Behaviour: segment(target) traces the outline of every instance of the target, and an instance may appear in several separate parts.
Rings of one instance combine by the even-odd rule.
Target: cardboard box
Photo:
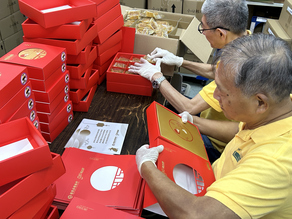
[[[18,11],[0,20],[0,32],[1,38],[2,40],[14,34],[22,29],[21,24],[26,18],[25,17],[20,11]]]
[[[164,20],[168,20],[172,22],[176,22],[177,26],[176,31],[170,34],[168,38],[164,38],[155,36],[147,35],[136,33],[135,37],[134,54],[149,54],[157,47],[168,50],[169,51],[176,55],[183,56],[186,47],[192,51],[202,62],[207,63],[211,54],[213,50],[208,41],[203,34],[200,34],[197,30],[200,23],[198,19],[191,15],[173,13],[158,11],[158,13],[162,15]],[[121,5],[124,16],[128,8],[124,8]],[[167,75],[172,75],[173,71],[172,74],[168,73]],[[165,71],[162,72],[165,74]]]
[[[181,13],[183,12],[182,8],[183,10],[182,0],[148,0],[148,7],[146,8],[153,10],[168,12],[175,13]]]
[[[87,69],[92,65],[97,57],[96,48],[97,47],[92,46],[91,49],[90,54],[89,52],[88,58],[86,64],[73,65],[69,64],[67,66],[68,71],[69,69],[70,78],[75,79],[81,79],[82,76],[86,70]]]
[[[16,211],[46,188],[54,182],[61,176],[65,173],[65,168],[60,155],[51,152],[51,159],[53,160],[53,164],[46,168],[33,173],[19,180],[13,181],[12,183],[6,184],[0,188],[0,206],[2,207],[1,214],[2,218],[6,218]],[[26,160],[32,161],[32,156],[26,159],[25,163],[31,163]],[[11,204],[11,200],[13,200],[13,204]],[[24,162],[21,168],[23,168]]]
[[[1,39],[0,41],[0,57],[1,57],[6,54],[5,47],[4,48],[4,43]]]
[[[52,102],[42,102],[36,101],[36,108],[37,112],[49,113],[49,114],[53,113],[60,104],[68,102],[69,98],[69,94],[64,92],[68,90],[66,89],[65,89],[61,91]],[[42,121],[43,123],[43,120],[39,120]]]
[[[250,30],[252,33],[257,32],[261,32],[263,31],[263,27],[265,24],[267,20],[268,19],[264,17],[254,16],[253,16],[251,20]]]
[[[51,205],[49,210],[45,218],[46,219],[59,219],[59,212],[57,207],[53,205]]]
[[[73,107],[74,111],[84,112],[88,112],[90,105],[94,96],[95,92],[97,88],[97,85],[94,85],[94,86],[90,88],[89,92],[81,99],[79,103],[73,103]]]
[[[20,30],[19,31],[8,37],[3,40],[5,51],[6,53],[10,51],[19,45],[23,42],[23,32],[24,31]]]
[[[196,18],[200,21],[201,21],[202,17],[203,16],[201,12],[201,8],[204,2],[204,0],[184,0],[183,3],[183,14],[195,15]]]
[[[124,25],[123,15],[122,14],[115,19],[115,20],[110,23],[104,28],[102,30],[98,31],[96,38],[94,38],[93,42],[98,44],[102,44],[104,42],[117,31]]]
[[[106,77],[106,73],[102,73],[104,74],[100,75],[97,83],[99,85],[104,81]]]
[[[65,0],[61,2],[57,0],[46,1],[44,2],[37,2],[33,0],[19,0],[19,7],[21,12],[29,18],[33,20],[42,26],[46,28],[52,27],[73,22],[80,20],[83,20],[95,17],[96,15],[96,5],[94,2],[87,0]]]
[[[97,71],[93,71],[92,69],[90,77],[88,81],[87,88],[85,89],[73,89],[69,91],[70,101],[71,99],[73,103],[79,103],[84,96],[89,92],[90,88],[91,88],[95,85],[96,85],[99,79],[99,72]]]
[[[73,112],[72,112],[68,115],[67,119],[62,120],[59,124],[56,129],[51,132],[50,133],[41,131],[41,133],[48,143],[52,143],[58,136],[67,126],[73,119]]]
[[[103,1],[99,4],[98,4],[96,9],[97,9],[96,19],[97,18],[98,18],[105,14],[105,13],[111,9],[116,5],[119,4],[119,0],[109,0],[111,1],[106,0],[104,1]]]
[[[68,116],[68,114],[72,112],[72,107],[69,107],[68,108],[66,104],[57,114],[54,118],[55,119],[50,122],[51,123],[47,123],[40,121],[40,127],[41,131],[50,133],[54,131],[57,127],[63,120],[67,120]],[[72,103],[69,99],[68,104],[70,104],[72,106]]]
[[[116,45],[118,43],[122,41],[122,30],[119,30],[115,33],[104,42],[105,43],[99,44],[94,44],[95,48],[96,46],[97,51],[97,55],[100,55],[105,52],[109,49],[110,49],[112,45]]]
[[[267,21],[263,31],[263,33],[270,34],[271,34],[284,40],[291,46],[292,46],[292,40],[285,31],[282,27],[279,22],[279,20],[267,19]]]
[[[287,32],[288,36],[292,37],[292,24],[291,20],[292,14],[292,0],[285,0],[280,14],[279,21],[279,22],[283,29]]]
[[[144,55],[135,54],[121,53],[117,53],[107,71],[107,91],[123,93],[134,94],[138,95],[151,96],[153,90],[152,83],[148,80],[139,75],[127,73],[128,67],[141,59]]]
[[[95,59],[94,64],[100,65],[100,66],[107,62],[111,57],[115,55],[120,51],[121,47],[121,42],[118,42],[117,44],[110,46],[112,47],[100,55]]]
[[[134,8],[140,8],[145,9],[146,7],[146,1],[148,0],[120,0],[120,4],[123,5],[128,6]]]
[[[94,24],[90,24],[89,28],[84,35],[82,39],[76,40],[67,40],[57,39],[37,38],[29,38],[23,37],[23,41],[26,42],[33,42],[38,43],[60,47],[66,48],[66,50],[67,54],[74,55],[78,55],[97,35],[97,26]]]
[[[1,19],[10,15],[20,10],[19,9],[18,1],[5,0],[1,0],[3,1],[0,1],[0,19]]]
[[[97,69],[99,72],[99,74],[100,76],[106,74],[106,72],[112,61],[114,57],[114,56],[112,57],[102,65],[101,66],[99,65],[93,64],[93,69]]]
[[[21,107],[24,102],[31,97],[32,91],[31,85],[30,81],[16,93],[0,110],[0,123],[4,123],[5,122]]]
[[[13,65],[5,63],[0,63],[1,74],[0,75],[0,96],[1,94],[0,103],[0,109],[22,88],[26,85],[29,80],[28,75],[28,71],[26,67]]]
[[[121,29],[122,31],[122,47],[120,51],[121,52],[129,53],[133,53],[134,49],[135,35],[135,28],[123,26]]]
[[[91,50],[92,50],[92,41],[77,55],[72,55],[68,54],[67,57],[67,64],[86,64],[88,58]]]
[[[24,42],[0,58],[0,62],[7,63],[15,64],[25,66],[28,68],[29,78],[44,80],[48,78],[58,67],[64,67],[66,59],[66,52],[65,48],[48,45],[35,43],[32,42],[28,43]]]
[[[0,161],[0,173],[2,176],[0,180],[0,186],[8,183],[35,172],[48,167],[52,164],[52,159],[49,147],[47,143],[33,124],[27,117],[26,117],[9,122],[0,125],[1,135],[1,150],[4,150],[4,146],[9,145],[10,149],[9,154],[6,154],[6,156],[13,155],[6,159]],[[15,151],[18,147],[18,150],[26,143],[28,143],[34,148],[24,152],[17,155],[14,155],[17,151],[13,152],[12,148],[15,144]],[[4,157],[4,151],[2,151],[1,154],[2,160]],[[1,201],[1,195],[0,197],[0,203]],[[26,162],[29,160],[31,162]]]
[[[80,79],[73,79],[71,78],[69,82],[70,88],[71,89],[86,89],[87,87],[88,82],[91,72],[93,64],[88,68],[86,69],[84,73]]]

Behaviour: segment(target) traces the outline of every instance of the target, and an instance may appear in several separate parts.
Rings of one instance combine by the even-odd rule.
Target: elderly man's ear
[[[261,114],[265,112],[268,108],[268,97],[266,95],[262,94],[258,94],[256,95],[257,101],[257,113]]]

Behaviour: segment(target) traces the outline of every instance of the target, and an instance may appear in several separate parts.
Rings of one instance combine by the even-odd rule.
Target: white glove
[[[186,111],[185,111],[180,114],[178,115],[181,116],[182,121],[183,123],[187,123],[188,120],[189,122],[193,123],[193,116]]]
[[[149,146],[150,145],[146,144],[142,146],[136,151],[136,162],[138,169],[138,170],[141,176],[141,167],[144,162],[149,161],[151,161],[156,167],[156,164],[155,164],[158,158],[160,152],[161,153],[163,151],[164,147],[163,145],[160,145],[156,147],[149,148]]]
[[[138,74],[147,79],[151,81],[154,74],[158,72],[161,72],[161,66],[160,68],[161,63],[161,59],[157,59],[156,62],[156,64],[154,65],[150,63],[146,60],[142,58],[141,57],[141,62],[138,62],[134,63],[134,65],[129,66],[128,72],[129,70],[129,72]]]
[[[157,47],[154,51],[151,52],[150,57],[151,59],[156,60],[157,58],[161,58],[162,59],[161,62],[168,65],[177,65],[175,66],[179,67],[181,66],[183,62],[183,58],[181,57],[176,56],[172,53],[168,51]]]

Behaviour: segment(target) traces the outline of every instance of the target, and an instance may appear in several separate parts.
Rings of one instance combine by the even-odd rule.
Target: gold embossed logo
[[[34,60],[44,58],[47,54],[47,52],[45,50],[37,48],[29,48],[31,49],[26,49],[20,52],[18,55],[20,58],[28,60]]]
[[[169,124],[172,130],[181,138],[187,141],[190,141],[190,143],[193,139],[193,137],[191,133],[186,127],[186,126],[177,121],[173,119],[171,119],[170,121],[169,119]]]

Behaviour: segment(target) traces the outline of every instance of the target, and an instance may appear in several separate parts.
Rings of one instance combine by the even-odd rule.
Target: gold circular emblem
[[[45,50],[37,48],[29,48],[31,49],[26,49],[20,52],[18,55],[20,58],[28,60],[33,60],[40,59],[46,56],[47,52]]]

